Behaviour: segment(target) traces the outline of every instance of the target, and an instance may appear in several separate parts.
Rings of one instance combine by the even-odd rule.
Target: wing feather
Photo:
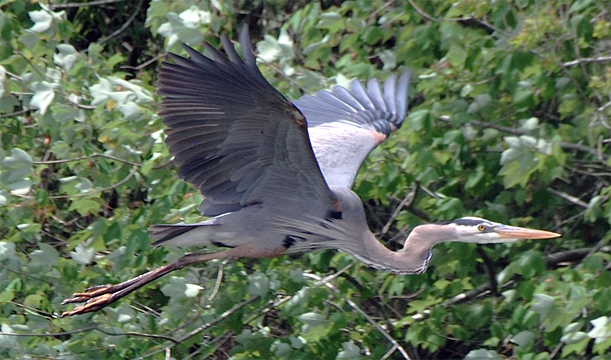
[[[391,132],[400,127],[406,115],[408,103],[410,72],[406,70],[397,81],[396,75],[389,76],[382,87],[377,79],[368,80],[366,89],[357,79],[350,82],[350,90],[337,85],[329,91],[320,91],[311,96],[305,96],[293,102],[306,117],[311,141],[318,163],[329,186],[335,186],[351,188],[362,162],[373,149],[387,138]]]
[[[205,216],[216,216],[256,204],[286,205],[290,208],[300,207],[303,202],[307,208],[319,208],[322,215],[331,209],[336,199],[323,178],[311,147],[304,117],[298,110],[267,82],[258,70],[246,27],[239,36],[244,61],[238,54],[227,36],[223,35],[221,40],[225,56],[208,44],[204,45],[211,57],[207,57],[185,45],[189,59],[171,53],[172,64],[165,62],[159,73],[158,93],[164,97],[160,114],[166,127],[166,141],[179,169],[179,176],[192,184],[203,193],[204,198],[199,208]]]

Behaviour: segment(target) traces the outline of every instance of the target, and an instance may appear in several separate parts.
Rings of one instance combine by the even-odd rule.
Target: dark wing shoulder
[[[310,145],[304,117],[297,109],[266,81],[257,68],[246,26],[240,34],[240,43],[244,59],[242,60],[225,34],[221,38],[226,57],[208,44],[204,46],[213,55],[209,58],[186,46],[190,59],[171,54],[172,63],[165,62],[159,72],[158,93],[163,96],[160,115],[166,127],[167,143],[179,169],[179,176],[194,185],[205,197],[199,208],[205,216],[214,216],[266,201],[282,202],[303,199],[332,206],[334,199],[321,174]]]
[[[351,81],[349,89],[336,85],[330,91],[322,90],[311,96],[307,95],[293,102],[306,117],[308,123],[310,138],[319,164],[328,185],[351,188],[360,166],[371,150],[387,139],[390,134],[401,126],[407,112],[410,71],[404,71],[398,80],[395,73],[387,79],[382,87],[376,78],[369,80],[366,88],[356,80]]]

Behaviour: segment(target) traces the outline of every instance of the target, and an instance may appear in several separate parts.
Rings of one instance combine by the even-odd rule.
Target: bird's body
[[[420,225],[412,230],[401,252],[390,251],[377,240],[368,228],[361,200],[351,189],[358,170],[369,152],[400,127],[407,111],[409,80],[409,71],[404,72],[398,79],[393,74],[382,86],[375,80],[370,80],[365,89],[357,80],[352,82],[349,90],[336,86],[330,91],[320,91],[313,96],[305,96],[293,103],[287,100],[263,78],[256,65],[246,29],[239,35],[244,61],[239,56],[225,34],[221,38],[226,57],[206,43],[206,49],[213,55],[209,58],[186,46],[190,59],[171,54],[174,63],[165,63],[159,72],[158,93],[164,96],[160,114],[166,127],[166,142],[179,170],[179,176],[201,191],[204,198],[198,209],[210,219],[196,224],[154,225],[149,228],[154,245],[196,246],[217,245],[228,249],[214,253],[186,255],[174,262],[117,285],[101,285],[73,295],[63,303],[86,303],[61,315],[66,316],[99,310],[148,283],[170,272],[198,262],[231,257],[272,257],[284,254],[325,249],[340,249],[373,267],[400,274],[413,274],[425,271],[434,245],[444,241],[460,241],[481,243],[510,241],[522,238],[547,238],[560,236],[554,233],[508,226],[477,218],[465,218],[446,223]]]
[[[199,208],[203,214],[214,218],[197,224],[183,225],[154,225],[149,229],[155,245],[200,246],[215,244],[232,248],[255,243],[258,248],[274,254],[282,250],[283,254],[338,247],[333,238],[302,241],[303,234],[288,235],[277,219],[286,218],[307,222],[332,219],[339,222],[349,221],[368,231],[360,198],[350,189],[361,164],[370,152],[400,126],[407,113],[409,70],[398,79],[393,74],[382,87],[376,79],[370,81],[365,89],[356,79],[349,90],[337,85],[330,91],[320,91],[312,96],[307,95],[292,103],[287,100],[262,77],[250,50],[250,40],[243,31],[240,43],[244,52],[245,61],[241,60],[226,37],[222,45],[232,62],[212,48],[206,47],[213,55],[212,61],[189,48],[190,60],[173,55],[174,64],[167,64],[161,69],[158,84],[160,94],[165,96],[161,114],[167,129],[169,148],[180,168],[179,175],[199,188],[206,197]],[[232,105],[222,103],[228,96],[235,101]],[[202,84],[192,88],[184,84]],[[352,211],[344,217],[348,208]]]
[[[360,199],[353,191],[343,188],[338,188],[333,193],[342,209],[342,218],[334,218],[332,211],[326,214],[312,209],[308,212],[301,208],[279,210],[278,204],[270,203],[271,210],[263,204],[254,205],[233,212],[227,213],[199,223],[172,225],[155,225],[151,227],[151,237],[159,239],[152,244],[163,246],[177,246],[184,247],[213,245],[232,248],[255,243],[257,247],[265,252],[285,254],[298,253],[323,249],[335,249],[343,247],[333,237],[325,236],[323,230],[319,236],[314,236],[311,230],[300,231],[289,225],[288,220],[319,225],[321,230],[334,223],[346,223],[341,227],[349,229],[355,233],[367,232],[364,210]],[[252,217],[256,217],[257,221],[252,221]]]

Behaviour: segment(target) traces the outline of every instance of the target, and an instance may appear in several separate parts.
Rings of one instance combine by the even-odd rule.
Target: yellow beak
[[[547,231],[532,229],[517,227],[510,226],[506,225],[501,225],[494,230],[499,236],[503,238],[526,239],[544,239],[560,237],[562,235],[557,233]]]

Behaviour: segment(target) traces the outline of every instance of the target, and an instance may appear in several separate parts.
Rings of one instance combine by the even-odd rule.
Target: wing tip
[[[305,95],[295,102],[296,106],[303,105],[301,109],[311,125],[317,126],[322,124],[345,120],[360,126],[373,126],[376,131],[382,131],[387,135],[401,127],[407,113],[409,98],[410,69],[406,69],[401,74],[397,72],[390,75],[382,85],[378,79],[372,78],[367,81],[366,86],[355,78],[350,81],[348,88],[338,84],[327,90],[321,90],[312,95]],[[316,109],[317,102],[319,108],[329,110],[330,105],[338,108],[337,113],[327,114]]]

